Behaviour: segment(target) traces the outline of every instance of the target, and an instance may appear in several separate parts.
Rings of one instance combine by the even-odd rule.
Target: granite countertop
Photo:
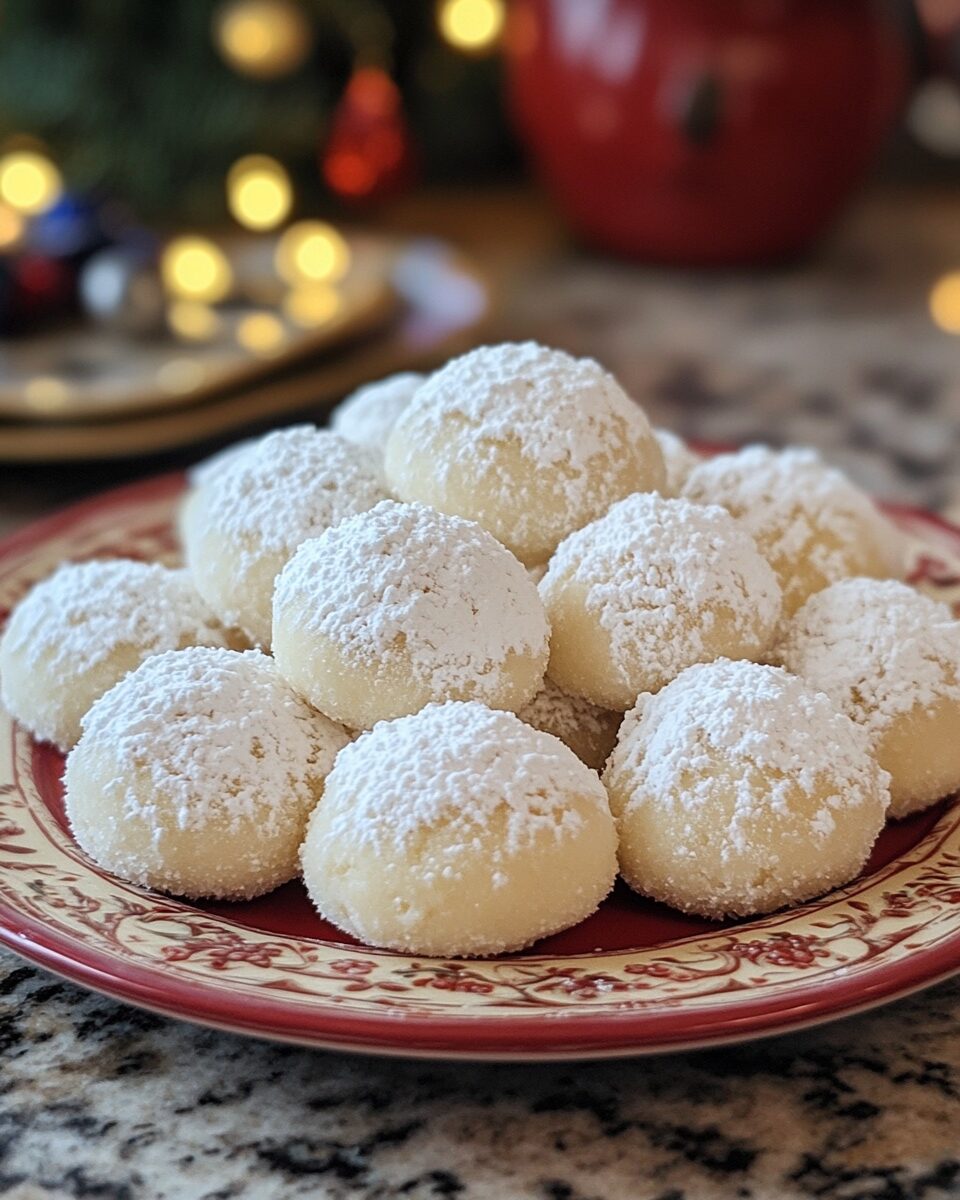
[[[184,1025],[88,994],[0,951],[0,1195],[22,1200],[75,1197],[133,1200],[308,1196],[378,1200],[462,1197],[466,1200],[793,1200],[931,1200],[960,1194],[960,982],[950,982],[879,1011],[799,1035],[692,1055],[592,1064],[473,1066],[378,1060],[271,1045]],[[511,279],[499,334],[529,336],[599,356],[646,402],[655,420],[712,441],[768,440],[816,443],[873,491],[960,514],[960,342],[933,328],[925,299],[938,274],[960,267],[958,203],[945,197],[880,193],[863,201],[813,261],[760,276],[689,274],[637,269],[570,252],[559,240]],[[63,501],[151,468],[150,465],[0,471],[0,531]],[[490,220],[503,260],[514,255],[496,208]]]
[[[960,1192],[960,983],[949,983],[877,1012],[801,1035],[697,1054],[593,1064],[467,1066],[370,1059],[270,1045],[176,1023],[93,996],[3,956],[0,1194],[22,1200],[92,1196],[109,1200],[227,1200],[298,1196],[402,1200],[455,1197],[465,1200],[786,1200],[807,1196],[831,1200],[936,1200]]]

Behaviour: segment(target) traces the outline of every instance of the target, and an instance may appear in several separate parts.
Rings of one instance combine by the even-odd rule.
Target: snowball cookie
[[[321,711],[355,729],[417,711],[431,701],[477,699],[497,708],[518,709],[529,702],[542,685],[548,654],[548,627],[537,589],[515,557],[476,523],[440,513],[421,505],[386,501],[303,544],[278,577],[274,602],[273,649],[279,669],[291,685]]]
[[[605,710],[579,697],[570,696],[547,679],[544,686],[531,702],[517,713],[525,723],[561,739],[588,767],[601,772],[615,744],[622,713]]]
[[[516,950],[585,919],[609,892],[616,876],[616,833],[600,779],[561,742],[524,724],[516,716],[475,703],[450,702],[376,727],[343,751],[327,781],[324,798],[311,818],[301,853],[304,881],[315,905],[326,919],[367,943],[430,956],[481,956]]]
[[[848,716],[866,728],[872,739],[877,760],[891,775],[891,816],[902,817],[960,789],[960,624],[944,605],[899,582],[855,578],[838,582],[809,598],[790,623],[776,653],[777,661],[831,698]]]
[[[672,496],[679,496],[690,473],[703,459],[691,449],[684,440],[671,431],[661,428],[655,428],[653,432],[663,456],[666,474],[665,487],[665,494]]]
[[[258,438],[247,438],[238,442],[232,443],[192,465],[187,470],[187,479],[192,488],[198,488],[204,485],[224,468],[228,466],[238,457],[257,444]]]
[[[272,597],[275,578],[300,543],[350,515],[370,508],[387,495],[367,455],[338,435],[306,424],[270,433],[204,475],[182,510],[180,524],[186,560],[199,592],[225,624],[239,626],[257,645],[270,646]]]
[[[66,761],[66,813],[78,843],[100,866],[139,885],[189,897],[248,898],[269,891],[297,874],[297,857],[308,815],[320,795],[336,754],[349,740],[345,732],[303,703],[281,679],[272,660],[259,652],[198,648],[153,656],[104,695],[84,718],[82,736]]]
[[[0,696],[7,709],[38,738],[68,750],[79,738],[81,717],[102,694],[149,656],[194,645],[225,646],[229,637],[197,593],[187,572],[155,564],[118,559],[63,564],[49,577],[36,585],[14,609],[0,641]]]
[[[181,546],[185,543],[190,510],[194,504],[199,491],[206,488],[217,474],[258,443],[259,438],[247,438],[238,442],[230,444],[194,464],[187,469],[186,474],[189,487],[180,504],[176,516],[176,526]],[[233,648],[249,648],[249,641],[246,646]]]
[[[620,869],[631,888],[687,912],[713,918],[761,913],[813,897],[852,879],[863,867],[883,822],[889,798],[887,774],[874,761],[866,732],[839,711],[826,696],[779,668],[722,660],[689,668],[657,695],[644,694],[625,719],[604,777],[620,831]]]
[[[826,465],[814,450],[795,448],[780,451],[757,445],[707,460],[692,470],[682,494],[695,502],[721,504],[743,521],[777,574],[784,593],[784,616],[791,616],[806,598],[835,580],[853,575],[882,577],[896,572],[891,555],[901,536],[883,519],[869,498],[836,469]]]
[[[539,586],[551,627],[549,677],[563,690],[607,709],[623,711],[633,706],[640,691],[657,691],[689,665],[719,657],[750,658],[763,653],[773,636],[780,614],[780,592],[775,576],[747,531],[723,509],[639,492],[614,505],[604,517],[564,539]]]
[[[601,515],[613,502],[633,492],[663,488],[663,457],[642,411],[599,364],[531,343],[482,347],[448,363],[422,385],[396,423],[386,446],[386,472],[392,488],[404,500],[419,500],[441,510],[478,521],[529,566],[546,560],[563,537]]]
[[[358,389],[345,398],[334,410],[331,419],[331,428],[343,437],[374,455],[378,462],[382,462],[388,436],[401,413],[405,410],[414,394],[427,377],[419,373],[405,372],[392,375]]]

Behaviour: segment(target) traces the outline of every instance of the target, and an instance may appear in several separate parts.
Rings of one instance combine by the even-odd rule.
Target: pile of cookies
[[[859,873],[886,818],[915,812],[960,787],[960,621],[900,580],[901,539],[864,494],[810,450],[754,447],[702,461],[672,434],[652,430],[642,410],[597,363],[530,343],[480,347],[427,377],[405,374],[366,387],[339,406],[329,430],[297,425],[233,447],[195,469],[179,517],[185,569],[117,560],[64,565],[22,599],[0,640],[0,687],[5,705],[28,729],[66,750],[66,811],[79,845],[107,870],[139,884],[190,897],[243,898],[261,894],[300,873],[321,915],[365,942],[426,955],[486,955],[520,948],[592,914],[620,874],[639,893],[708,917],[763,913],[839,886]]]

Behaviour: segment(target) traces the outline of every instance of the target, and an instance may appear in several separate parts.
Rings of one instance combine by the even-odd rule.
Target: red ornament
[[[18,255],[4,260],[0,281],[0,333],[28,331],[69,309],[75,298],[76,271],[67,260],[31,252]]]
[[[42,314],[62,308],[72,296],[75,274],[68,264],[61,259],[39,254],[27,254],[19,257],[14,266],[14,278],[24,307],[30,311]]]
[[[572,222],[592,240],[620,253],[673,263],[716,264],[774,260],[802,250],[828,224],[866,172],[908,93],[911,60],[908,40],[882,0],[580,0],[514,0],[506,44],[511,63],[513,107],[541,172]]]
[[[388,74],[378,67],[364,67],[355,71],[332,117],[330,135],[322,157],[322,175],[330,188],[344,200],[358,202],[384,199],[405,189],[414,180],[416,155],[414,144],[403,110],[401,93]]]

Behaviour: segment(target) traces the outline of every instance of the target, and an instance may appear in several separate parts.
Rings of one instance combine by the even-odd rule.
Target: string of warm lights
[[[453,48],[470,53],[483,53],[492,49],[498,41],[503,29],[506,15],[503,0],[441,0],[437,8],[437,24],[440,35]]]
[[[301,8],[290,0],[233,0],[217,9],[213,22],[213,38],[223,58],[238,72],[259,79],[273,79],[293,72],[304,62],[312,47],[312,30]]]
[[[222,57],[237,71],[250,77],[264,80],[275,79],[294,72],[303,65],[313,46],[313,31],[303,9],[292,0],[228,0],[214,14],[212,33],[214,41]],[[497,44],[503,30],[506,14],[504,0],[438,0],[436,7],[436,25],[440,37],[454,49],[471,53],[487,52]]]
[[[172,301],[167,308],[166,319],[171,330],[183,340],[201,342],[210,341],[219,334],[221,327],[220,317],[212,307],[199,301],[182,299]]]
[[[237,225],[255,235],[272,239],[273,280],[247,278],[230,249],[199,233],[183,232],[160,246],[147,229],[131,242],[101,233],[98,204],[67,193],[60,170],[41,144],[21,137],[0,147],[0,256],[20,256],[24,280],[40,294],[65,283],[90,319],[121,335],[151,336],[165,330],[180,347],[155,369],[158,390],[173,397],[197,391],[210,375],[203,346],[232,344],[264,360],[283,351],[297,331],[317,329],[333,321],[345,306],[343,285],[352,268],[351,246],[339,230],[323,220],[291,220],[298,202],[289,168],[256,146],[233,162],[223,179],[226,209]],[[347,202],[387,196],[409,184],[418,157],[384,44],[391,36],[390,24],[375,0],[358,1],[357,9],[330,7],[326,14],[353,49],[356,67],[327,128],[327,143],[321,155],[322,174],[332,192]],[[312,15],[302,0],[224,0],[214,12],[209,35],[225,64],[250,80],[270,83],[302,69],[311,55],[316,34]],[[434,26],[440,42],[460,55],[479,57],[497,46],[505,23],[505,0],[433,0]],[[34,255],[35,229],[54,212],[53,225],[79,218],[87,221],[86,241],[68,269],[57,263],[54,251]],[[69,378],[39,371],[24,387],[25,401],[39,413],[67,412],[73,393]],[[371,37],[379,49],[369,54]]]
[[[61,194],[63,186],[60,172],[47,156],[36,150],[13,150],[0,157],[0,199],[15,212],[28,216],[34,216],[50,208]]]
[[[953,271],[943,276],[934,284],[929,297],[929,308],[931,317],[936,325],[944,332],[960,336],[960,271]]]
[[[22,239],[26,224],[21,214],[14,209],[5,205],[0,204],[0,251],[9,251],[15,249]]]
[[[209,239],[193,235],[177,237],[169,242],[162,253],[160,265],[161,277],[170,294],[191,300],[215,303],[224,299],[230,292],[233,282],[232,268],[224,253]]]
[[[328,323],[342,307],[342,299],[336,287],[324,284],[313,284],[293,287],[287,294],[283,302],[283,312],[292,323],[304,329],[314,328]]]
[[[238,283],[228,254],[210,238],[191,233],[172,237],[160,251],[153,276],[164,325],[179,341],[198,344],[228,337],[253,356],[267,358],[280,352],[289,343],[291,328],[312,329],[327,323],[343,306],[339,286],[351,267],[351,249],[341,233],[326,222],[305,219],[289,225],[277,238],[272,265],[286,289],[277,311],[241,307],[226,318],[219,307],[235,295]],[[10,250],[18,244],[32,221],[53,208],[65,193],[60,172],[49,157],[37,149],[14,149],[0,155],[0,249]],[[237,159],[226,176],[226,194],[229,210],[238,224],[260,235],[278,229],[288,220],[293,204],[293,187],[286,169],[272,157],[256,153]],[[83,295],[92,316],[122,307],[127,315],[123,328],[131,332],[152,332],[150,320],[140,330],[130,317],[130,304],[136,301],[122,263],[123,249],[111,249],[91,258],[84,271]],[[178,354],[157,369],[156,385],[171,397],[195,391],[207,375],[202,361]],[[24,400],[38,412],[57,413],[69,406],[71,391],[69,380],[40,373],[24,386]]]
[[[305,220],[291,225],[281,236],[277,244],[275,263],[278,274],[291,286],[339,282],[349,270],[351,258],[350,249],[345,239],[333,226],[321,221]]]
[[[263,231],[274,229],[285,221],[291,211],[293,200],[293,190],[289,175],[281,164],[267,155],[257,154],[243,157],[233,164],[227,175],[226,187],[228,208],[238,223],[252,230]]]

